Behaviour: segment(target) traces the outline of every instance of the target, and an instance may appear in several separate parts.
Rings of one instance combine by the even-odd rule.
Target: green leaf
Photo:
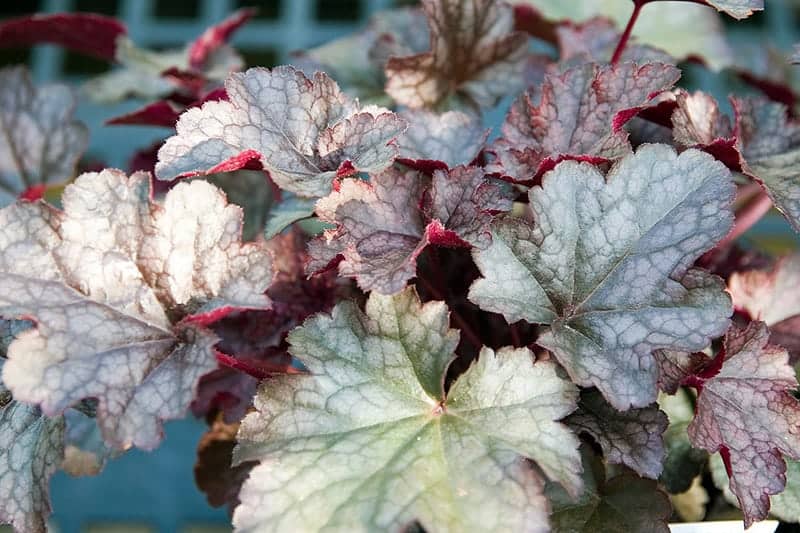
[[[601,461],[584,447],[583,452],[584,473],[583,471],[584,491],[578,499],[571,498],[559,486],[548,484],[547,494],[551,501],[553,509],[551,517],[554,533],[583,533],[612,532],[639,533],[669,532],[667,523],[672,511],[668,497],[659,488],[655,481],[640,478],[631,471],[623,467],[621,473],[607,479],[606,470]]]
[[[553,362],[535,362],[528,349],[482,350],[478,360],[444,394],[444,376],[460,335],[448,327],[448,311],[443,301],[421,304],[413,288],[393,296],[370,295],[364,314],[351,302],[340,303],[330,315],[316,315],[290,334],[291,353],[303,362],[311,375],[284,375],[263,384],[255,399],[256,410],[242,421],[235,461],[260,460],[243,488],[233,521],[238,531],[397,531],[417,519],[427,531],[548,531],[546,502],[540,471],[575,494],[581,491],[578,439],[558,421],[575,409],[578,393]],[[534,470],[524,458],[533,459],[539,468]]]

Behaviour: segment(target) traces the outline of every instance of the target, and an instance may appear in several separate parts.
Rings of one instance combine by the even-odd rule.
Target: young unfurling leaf
[[[726,331],[731,308],[721,280],[691,267],[692,262],[727,234],[733,222],[730,210],[734,189],[729,170],[710,156],[693,149],[679,155],[666,145],[647,145],[618,162],[605,177],[593,166],[567,161],[545,176],[541,187],[532,187],[529,196],[535,224],[512,218],[503,218],[494,223],[491,247],[473,252],[475,261],[483,276],[470,288],[469,299],[485,310],[502,313],[510,323],[519,320],[550,325],[536,342],[552,351],[577,384],[597,387],[615,408],[643,407],[656,400],[658,366],[652,352],[659,349],[694,351],[706,347],[712,338]]]
[[[675,66],[659,63],[650,63],[639,66],[633,63],[603,66],[591,63],[575,67],[561,74],[548,75],[540,88],[522,95],[514,102],[502,128],[503,136],[490,147],[497,159],[487,169],[521,181],[535,180],[563,159],[574,159],[598,163],[617,159],[630,151],[627,133],[623,127],[656,93],[669,89],[681,75]]]
[[[21,67],[0,69],[0,207],[7,205],[23,194],[40,190],[33,196],[40,196],[46,186],[66,181],[71,177],[77,162],[88,144],[88,133],[84,125],[72,118],[75,100],[67,86],[55,85],[38,88],[34,87],[27,71]]]
[[[217,367],[213,346],[218,338],[203,326],[237,307],[267,307],[270,301],[262,294],[271,282],[271,254],[260,244],[240,244],[242,214],[239,208],[228,204],[221,191],[202,181],[180,184],[167,194],[162,205],[152,203],[149,176],[141,172],[129,177],[115,170],[84,174],[63,191],[63,213],[43,203],[17,203],[0,211],[0,316],[33,318],[37,327],[18,335],[9,348],[2,379],[18,400],[39,405],[44,413],[53,417],[84,398],[97,398],[97,419],[106,442],[119,449],[133,445],[152,450],[161,440],[161,421],[181,416],[193,398],[198,378]]]
[[[281,188],[305,197],[319,197],[330,193],[333,179],[359,172],[378,172],[389,166],[397,155],[397,149],[393,141],[405,128],[405,122],[388,110],[375,107],[362,108],[339,90],[335,82],[323,73],[316,73],[312,81],[294,67],[277,67],[271,70],[256,68],[232,75],[225,81],[229,101],[207,102],[200,108],[191,109],[182,115],[177,124],[177,135],[169,138],[159,151],[159,161],[156,167],[157,177],[167,180],[179,176],[199,175],[239,169],[252,161],[259,161]]]
[[[241,422],[236,461],[260,460],[243,487],[233,521],[239,531],[399,530],[415,519],[428,531],[547,531],[548,504],[543,494],[543,477],[562,483],[573,496],[581,491],[578,440],[559,420],[574,410],[578,392],[551,362],[536,362],[528,349],[483,349],[477,361],[444,392],[444,378],[458,341],[458,332],[448,328],[448,312],[444,302],[421,303],[412,288],[391,297],[371,294],[364,313],[350,302],[340,303],[329,316],[317,315],[289,335],[292,354],[301,360],[310,374],[278,377],[263,384],[256,397],[256,410]],[[536,462],[536,471],[523,458]]]
[[[720,452],[729,475],[731,491],[735,494],[744,513],[746,527],[766,517],[769,510],[769,495],[781,492],[786,484],[784,455],[796,459],[800,458],[800,402],[791,394],[797,387],[795,371],[788,363],[788,354],[781,348],[768,345],[769,331],[763,323],[754,322],[744,329],[733,329],[726,334],[724,347],[711,366],[696,376],[690,383],[699,389],[695,417],[687,429],[693,445],[711,452]]]
[[[490,0],[423,0],[423,7],[427,15],[431,38],[430,51],[402,57],[390,57],[386,66],[387,85],[385,91],[399,103],[413,108],[432,107],[454,94],[464,98],[480,107],[490,107],[505,95],[512,94],[520,87],[527,54],[528,41],[526,34],[513,31],[513,10],[506,2]]]

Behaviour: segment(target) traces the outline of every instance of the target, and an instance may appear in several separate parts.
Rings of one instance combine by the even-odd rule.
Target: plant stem
[[[768,212],[772,206],[772,202],[766,192],[762,190],[754,198],[744,205],[736,215],[736,219],[732,231],[717,245],[717,249],[721,249],[733,242],[746,232]]]
[[[634,0],[634,9],[631,15],[623,33],[615,49],[610,62],[612,65],[616,65],[619,61],[630,37],[634,26],[639,16],[641,10],[648,0]]]

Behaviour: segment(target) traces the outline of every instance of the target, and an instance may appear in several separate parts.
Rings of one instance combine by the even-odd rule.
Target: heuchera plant
[[[741,19],[764,7],[763,0],[697,0],[665,6],[657,0],[560,2],[532,0],[516,5],[488,0],[423,0],[421,6],[376,15],[360,33],[294,56],[297,65],[248,69],[227,41],[254,13],[240,10],[181,49],[158,52],[137,48],[117,20],[88,14],[39,15],[0,22],[0,47],[52,43],[117,64],[117,68],[86,83],[81,94],[106,102],[138,96],[150,103],[108,123],[170,127],[164,142],[132,154],[130,169],[77,172],[90,135],[72,116],[76,96],[63,85],[36,87],[23,67],[0,69],[0,520],[21,532],[44,532],[49,515],[48,480],[60,468],[74,475],[93,475],[130,447],[153,450],[163,438],[163,423],[192,412],[210,425],[198,448],[195,479],[213,506],[227,506],[238,531],[667,531],[667,522],[717,517],[727,501],[739,508],[747,526],[772,514],[785,521],[800,522],[800,407],[795,369],[800,357],[800,254],[774,258],[741,247],[741,236],[773,206],[800,232],[800,130],[792,87],[739,73],[766,96],[731,97],[730,117],[711,95],[678,87],[688,46],[693,59],[715,65],[719,32],[665,50],[636,36],[635,24],[660,8],[663,28],[687,18],[717,29],[716,10]],[[626,27],[592,14],[617,16],[620,2],[629,16]],[[498,108],[506,113],[501,126],[486,119]]]

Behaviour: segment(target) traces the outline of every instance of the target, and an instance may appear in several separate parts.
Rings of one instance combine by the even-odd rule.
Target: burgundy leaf
[[[250,310],[232,314],[213,325],[212,329],[220,339],[218,347],[228,358],[219,368],[201,379],[196,398],[191,407],[196,416],[206,416],[216,410],[222,410],[226,423],[241,420],[250,405],[258,384],[265,374],[296,371],[291,366],[291,358],[286,351],[285,338],[289,331],[298,326],[309,316],[317,312],[327,312],[333,307],[339,288],[333,273],[307,278],[302,270],[308,258],[306,251],[306,239],[300,231],[291,231],[271,239],[266,245],[274,254],[275,278],[267,293],[273,303],[270,310]]]
[[[60,13],[58,14],[36,14],[0,22],[0,47],[11,47],[28,46],[46,43],[59,45],[73,51],[106,60],[110,62],[115,60],[117,38],[127,34],[127,29],[119,19],[90,13]]]
[[[109,119],[106,123],[108,125],[144,125],[153,126],[174,127],[180,115],[181,109],[167,100],[161,100],[146,105],[126,114]]]
[[[256,9],[252,8],[238,10],[220,23],[210,27],[199,37],[192,43],[189,49],[189,64],[191,68],[201,70],[204,66],[209,56],[220,47],[228,42],[231,37],[239,28],[250,20],[256,13]]]
[[[687,429],[693,446],[712,452],[720,452],[729,474],[731,491],[735,494],[744,513],[746,527],[759,520],[766,518],[770,507],[769,495],[780,493],[784,489],[786,466],[783,456],[800,459],[800,404],[792,393],[798,386],[794,370],[788,363],[788,354],[783,348],[768,345],[769,331],[764,323],[754,322],[744,329],[732,328],[726,336],[723,349],[705,370],[689,378],[686,382],[698,389],[695,418]]]
[[[186,105],[182,105],[170,99],[160,100],[146,105],[126,114],[115,117],[106,121],[106,125],[135,125],[160,126],[174,128],[182,112],[188,109],[201,106],[206,102],[212,101],[227,100],[227,94],[224,88],[220,88],[208,92],[205,96]],[[146,170],[153,171],[154,165]]]
[[[532,183],[562,160],[567,159],[599,163],[617,159],[631,150],[623,125],[645,107],[653,96],[671,87],[681,75],[676,67],[661,63],[650,63],[640,66],[633,63],[623,63],[616,65],[585,64],[556,75],[548,75],[542,85],[524,94],[514,102],[502,128],[503,136],[490,147],[497,159],[486,168],[520,182]]]
[[[194,468],[195,481],[198,487],[206,496],[208,503],[213,507],[227,506],[230,513],[239,503],[238,495],[242,485],[247,478],[251,470],[257,463],[253,462],[245,462],[236,466],[232,466],[233,451],[236,444],[236,434],[239,428],[239,423],[227,423],[218,417],[212,423],[209,429],[201,438],[197,448],[197,458]]]

